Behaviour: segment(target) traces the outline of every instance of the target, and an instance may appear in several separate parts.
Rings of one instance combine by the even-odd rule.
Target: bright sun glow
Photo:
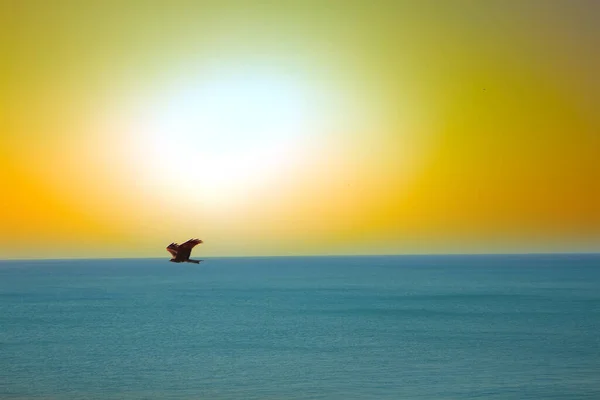
[[[193,83],[172,88],[142,107],[142,112],[136,116],[135,137],[136,163],[147,180],[154,186],[158,183],[171,195],[191,196],[205,205],[231,203],[241,199],[291,168],[302,154],[302,150],[320,130],[319,106],[315,94],[294,80],[257,74],[222,74],[218,76],[208,76]]]

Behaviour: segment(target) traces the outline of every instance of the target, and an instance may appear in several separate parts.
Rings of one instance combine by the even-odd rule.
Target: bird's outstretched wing
[[[176,243],[172,243],[165,249],[173,256],[171,257],[176,258],[178,253],[179,245],[176,244]]]
[[[191,239],[186,242],[178,246],[177,253],[177,260],[181,260],[183,261],[188,260],[191,253],[192,248],[201,243],[202,243],[202,240],[198,239]]]
[[[184,243],[180,245],[179,245],[178,249],[179,251],[184,250],[190,250],[197,245],[202,243],[202,240],[198,239],[190,239]]]

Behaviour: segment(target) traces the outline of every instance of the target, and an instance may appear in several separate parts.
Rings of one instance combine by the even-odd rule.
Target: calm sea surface
[[[254,258],[208,259],[200,265],[168,263],[168,259],[100,260],[0,261],[0,399],[495,399],[600,399],[600,255],[531,256],[430,256]]]

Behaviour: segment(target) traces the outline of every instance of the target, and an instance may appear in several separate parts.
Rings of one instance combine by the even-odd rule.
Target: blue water
[[[600,399],[600,255],[530,256],[436,256],[257,258],[210,259],[199,265],[169,263],[166,259],[130,260],[0,261],[0,399],[466,399]]]

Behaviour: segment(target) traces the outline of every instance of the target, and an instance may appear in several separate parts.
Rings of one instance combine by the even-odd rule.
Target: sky
[[[388,1],[51,1],[0,1],[0,44],[3,56],[0,73],[0,258],[127,257],[167,257],[166,245],[196,237],[204,240],[199,253],[208,256],[455,253],[600,252],[600,24],[600,3],[592,0]]]

